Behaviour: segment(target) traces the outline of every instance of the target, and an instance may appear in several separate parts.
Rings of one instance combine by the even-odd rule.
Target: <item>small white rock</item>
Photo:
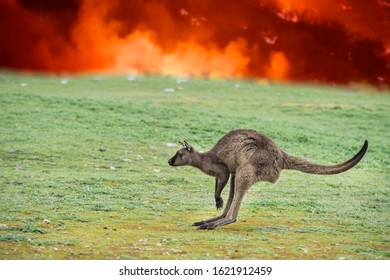
[[[175,92],[175,89],[173,88],[166,88],[162,91],[167,92]]]
[[[177,144],[168,142],[167,144],[166,142],[166,146],[169,147],[177,147],[178,145]]]
[[[133,81],[136,80],[136,75],[131,75],[133,74],[129,75],[128,75],[126,79],[129,81]]]
[[[176,253],[181,253],[184,251],[176,249],[171,249],[171,252]]]
[[[140,243],[145,244],[147,243],[148,239],[147,238],[143,238],[139,240]]]
[[[110,166],[111,171],[112,170],[113,170],[117,169],[113,166]]]
[[[136,160],[140,161],[138,160],[144,160],[144,159],[141,155],[137,155],[136,158]]]
[[[189,79],[183,78],[177,78],[176,81],[177,84],[186,83],[188,80]]]
[[[29,85],[26,83],[21,83],[20,86],[23,87],[27,87]]]

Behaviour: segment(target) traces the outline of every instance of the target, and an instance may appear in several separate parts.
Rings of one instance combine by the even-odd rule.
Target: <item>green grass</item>
[[[0,259],[390,259],[390,186],[389,182],[390,146],[390,94],[371,93],[343,88],[300,85],[270,85],[247,81],[224,81],[192,79],[180,84],[173,78],[148,76],[129,81],[124,76],[72,77],[66,82],[57,77],[28,76],[0,73]],[[365,139],[369,139],[369,149],[362,162],[348,172],[331,176],[319,176],[285,170],[277,184],[259,183],[252,188],[244,200],[237,223],[211,231],[201,231],[189,226],[193,222],[218,215],[213,198],[214,179],[190,167],[172,168],[166,162],[178,149],[167,144],[187,139],[195,148],[205,151],[212,147],[222,135],[235,128],[252,128],[267,134],[287,153],[325,164],[338,163],[350,158],[359,150]],[[228,186],[223,193],[226,202]]]

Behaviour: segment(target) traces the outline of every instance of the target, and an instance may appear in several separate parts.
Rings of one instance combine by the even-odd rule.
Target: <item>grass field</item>
[[[349,90],[345,88],[257,83],[248,81],[184,80],[162,77],[90,76],[69,78],[28,76],[0,72],[0,259],[390,259],[390,94]],[[369,146],[367,154],[357,166],[345,173],[331,176],[310,175],[293,171],[284,171],[277,184],[261,183],[255,185],[246,196],[237,223],[210,231],[196,230],[190,223],[218,215],[214,200],[214,179],[190,167],[172,168],[166,162],[178,149],[172,145],[185,139],[196,148],[205,151],[212,147],[222,135],[235,128],[252,128],[267,134],[287,153],[323,164],[339,163],[353,156],[368,138]],[[226,202],[228,187],[222,193]]]

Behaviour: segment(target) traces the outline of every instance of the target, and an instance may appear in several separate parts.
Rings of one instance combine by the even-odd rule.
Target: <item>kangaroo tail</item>
[[[284,164],[283,169],[290,169],[312,174],[337,174],[348,170],[355,166],[364,156],[368,147],[368,142],[366,139],[364,144],[360,151],[351,159],[343,163],[335,165],[322,165],[309,162],[289,155],[283,152],[284,156]]]

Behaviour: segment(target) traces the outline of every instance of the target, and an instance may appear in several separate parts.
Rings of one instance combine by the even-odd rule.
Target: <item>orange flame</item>
[[[287,78],[288,76],[288,72],[289,64],[283,52],[273,52],[272,54],[271,52],[271,57],[269,66],[266,67],[266,76],[271,78],[272,79],[282,80]]]
[[[60,1],[0,0],[0,67],[7,68],[62,72],[96,71],[158,73],[162,74],[219,77],[262,77],[281,80],[315,80],[340,83],[355,81],[390,84],[390,12],[390,3],[386,0],[365,1],[361,0],[320,0],[316,1],[300,0],[197,1],[193,0],[174,1],[76,0]]]

